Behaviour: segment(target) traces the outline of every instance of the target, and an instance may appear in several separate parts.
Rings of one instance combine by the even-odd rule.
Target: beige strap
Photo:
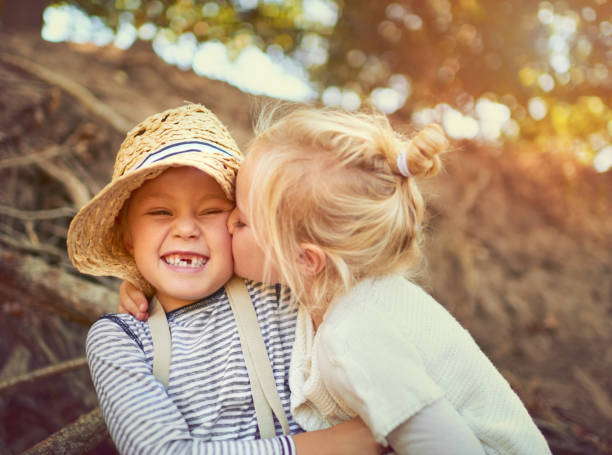
[[[245,362],[250,381],[251,391],[253,401],[259,430],[261,438],[270,438],[275,436],[275,431],[272,411],[267,401],[261,384],[257,377],[255,366],[251,354],[243,348],[249,344],[245,337],[244,332],[238,324],[238,329]]]
[[[225,286],[226,291],[236,320],[251,386],[254,403],[261,437],[266,438],[275,436],[274,425],[271,413],[272,411],[282,427],[284,434],[289,434],[289,425],[276,386],[270,362],[253,305],[244,281],[241,277],[234,276]]]
[[[168,324],[166,314],[162,306],[159,302],[154,296],[149,305],[149,316],[148,321],[153,343],[153,373],[157,380],[163,384],[166,390],[168,387],[171,359],[171,338]]]

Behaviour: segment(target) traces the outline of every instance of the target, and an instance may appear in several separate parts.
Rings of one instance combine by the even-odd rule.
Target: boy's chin
[[[158,300],[164,308],[166,312],[172,311],[189,305],[200,301],[212,295],[220,289],[220,287],[213,290],[206,290],[206,292],[196,293],[166,293],[158,291],[157,296]]]

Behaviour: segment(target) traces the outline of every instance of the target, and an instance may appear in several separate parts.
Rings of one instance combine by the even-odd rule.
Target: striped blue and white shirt
[[[289,436],[283,436],[280,424],[276,421],[276,438],[260,439],[247,371],[242,352],[236,323],[224,290],[220,290],[210,297],[167,314],[172,341],[172,360],[167,393],[152,373],[153,346],[148,324],[125,314],[106,315],[94,323],[88,333],[86,349],[91,375],[109,432],[119,451],[123,454],[265,454],[275,455],[296,454],[293,442]],[[289,421],[291,434],[303,431],[291,416],[288,378],[291,352],[295,334],[296,309],[289,305],[286,298],[281,299],[278,288],[247,281],[271,363],[278,391]]]

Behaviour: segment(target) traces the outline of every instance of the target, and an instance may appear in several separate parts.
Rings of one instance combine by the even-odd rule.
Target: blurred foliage
[[[507,138],[534,143],[541,149],[564,150],[589,163],[598,152],[605,149],[612,155],[612,114],[610,109],[612,82],[612,3],[605,0],[542,1],[526,0],[403,0],[398,1],[374,0],[352,1],[332,0],[70,0],[89,15],[99,17],[114,30],[127,20],[137,28],[153,24],[157,33],[175,40],[186,33],[195,35],[198,41],[219,40],[227,45],[234,55],[252,43],[265,51],[282,52],[299,60],[308,71],[318,92],[332,86],[340,93],[349,92],[365,99],[378,89],[399,87],[404,96],[400,112],[409,115],[416,110],[445,103],[464,114],[473,117],[477,100],[484,98],[508,106],[514,127]],[[327,12],[327,19],[320,21],[305,13],[308,7]]]

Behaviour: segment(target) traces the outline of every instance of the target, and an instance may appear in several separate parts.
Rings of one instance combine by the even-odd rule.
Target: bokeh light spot
[[[607,171],[612,168],[612,146],[608,145],[599,151],[593,160],[593,166],[597,171],[602,173]]]
[[[547,115],[548,109],[546,104],[544,100],[540,97],[533,97],[528,102],[528,111],[531,117],[536,120],[541,120]]]
[[[545,92],[549,92],[553,90],[555,86],[555,83],[553,78],[548,74],[543,74],[538,77],[538,84],[543,91]]]
[[[304,13],[307,19],[321,24],[328,27],[333,27],[337,22],[339,14],[338,6],[335,2],[328,0],[308,0],[303,2]]]
[[[403,22],[405,27],[409,30],[414,31],[422,29],[423,23],[423,21],[420,16],[419,16],[415,14],[409,14],[404,17],[404,18]]]
[[[456,110],[452,109],[448,109],[443,116],[442,123],[445,130],[449,136],[458,139],[472,139],[476,137],[479,131],[479,124],[474,118],[467,116]]]
[[[323,91],[322,96],[322,101],[326,106],[333,107],[339,107],[342,99],[342,93],[340,88],[334,86],[330,86]]]
[[[351,90],[345,90],[342,95],[340,106],[344,109],[348,111],[354,111],[358,109],[361,105],[361,99],[357,93]]]
[[[596,12],[593,8],[589,7],[584,7],[581,12],[583,19],[588,22],[592,22],[596,20],[597,16]]]

